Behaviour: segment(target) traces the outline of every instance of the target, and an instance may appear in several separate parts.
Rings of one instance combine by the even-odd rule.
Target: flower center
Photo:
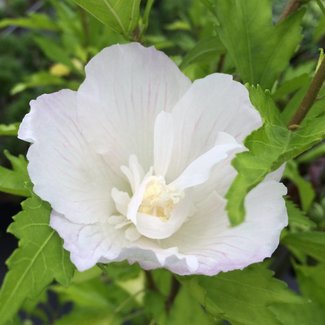
[[[160,176],[151,176],[146,186],[142,201],[138,211],[143,214],[154,216],[166,221],[170,218],[171,213],[174,207],[184,196],[184,192],[177,190],[171,186],[166,184],[165,179]]]

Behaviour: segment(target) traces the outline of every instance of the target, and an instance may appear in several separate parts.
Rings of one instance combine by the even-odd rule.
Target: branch
[[[289,123],[289,129],[296,129],[297,127],[307,114],[308,112],[311,108],[322,86],[325,79],[325,59],[323,58],[321,63],[311,83],[307,92],[302,101],[295,114]]]
[[[291,0],[286,6],[280,16],[278,20],[278,23],[280,23],[283,21],[300,7],[303,3],[303,1],[301,0]]]

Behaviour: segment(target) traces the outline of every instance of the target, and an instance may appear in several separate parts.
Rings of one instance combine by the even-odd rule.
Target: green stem
[[[147,287],[149,290],[159,292],[159,289],[157,287],[151,272],[149,271],[145,271],[145,275]]]
[[[303,1],[301,0],[291,0],[286,6],[280,16],[278,20],[278,23],[280,23],[283,21],[294,12],[301,6]]]
[[[179,281],[173,275],[172,280],[170,291],[165,304],[165,308],[167,313],[169,313],[174,302],[179,291],[181,287]]]
[[[291,129],[296,129],[301,122],[305,117],[311,108],[324,82],[325,78],[325,59],[323,59],[311,83],[307,92],[302,101],[295,114],[288,124],[290,130]]]

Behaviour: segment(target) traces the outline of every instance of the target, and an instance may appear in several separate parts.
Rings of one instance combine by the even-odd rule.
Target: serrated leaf
[[[48,204],[33,196],[22,203],[23,211],[14,217],[15,222],[11,224],[8,231],[15,235],[19,240],[19,246],[10,257],[7,262],[9,270],[5,277],[0,293],[0,324],[4,324],[14,316],[24,302],[26,298],[32,298],[40,294],[44,288],[50,284],[54,279],[66,286],[73,275],[74,268],[65,249],[64,251],[62,241],[54,230],[49,227],[50,208]]]
[[[248,1],[236,0],[211,0],[209,8],[213,10],[217,20],[217,31],[229,55],[234,63],[240,76],[243,81],[254,85],[259,84],[265,89],[271,89],[275,81],[279,75],[287,66],[290,59],[297,47],[302,37],[300,24],[303,16],[303,11],[297,12],[289,17],[281,23],[274,26],[272,24],[272,2],[269,0],[252,0]]]
[[[204,39],[200,40],[187,54],[184,58],[180,66],[181,69],[184,69],[191,64],[200,62],[205,61],[209,61],[210,58],[214,58],[221,54],[225,52],[225,51],[224,47],[220,41],[219,37],[215,36],[211,36],[211,37]]]
[[[10,124],[0,124],[0,136],[17,136],[18,130],[20,123],[14,123]]]
[[[312,119],[305,120],[297,130],[291,132],[282,122],[275,110],[271,110],[272,113],[266,113],[270,111],[270,103],[272,100],[269,93],[264,93],[264,98],[260,97],[261,93],[259,91],[258,102],[256,102],[256,96],[251,96],[251,100],[254,106],[259,110],[265,121],[264,125],[259,129],[254,131],[246,138],[244,143],[248,151],[237,154],[232,163],[238,172],[236,177],[226,195],[228,200],[227,205],[227,210],[231,223],[235,225],[241,223],[244,219],[245,214],[244,203],[247,193],[262,181],[267,174],[278,169],[284,163],[289,160],[294,158],[325,138],[325,130],[324,126],[325,120],[325,114],[319,116]],[[251,88],[250,93],[255,93],[256,88]]]
[[[301,201],[302,207],[304,211],[308,211],[310,208],[314,200],[316,194],[310,182],[305,179],[301,176],[299,172],[297,163],[292,160],[287,162],[283,177],[286,178],[290,179],[297,187],[299,192],[299,196]]]
[[[220,274],[213,277],[194,277],[189,281],[184,281],[186,286],[190,289],[191,293],[206,309],[210,313],[214,316],[228,321],[232,324],[237,324],[254,325],[258,324],[269,325],[277,325],[281,324],[277,319],[273,313],[268,307],[276,303],[287,304],[300,304],[304,301],[288,289],[285,283],[278,280],[272,277],[273,273],[267,269],[262,265],[254,265],[243,270],[239,270]]]
[[[292,201],[288,200],[286,200],[286,206],[288,214],[289,222],[290,229],[294,232],[298,230],[306,231],[309,230],[313,229],[317,226],[316,225],[313,221],[306,216],[304,212],[299,209]]]
[[[282,243],[285,245],[295,253],[297,251],[306,255],[313,257],[313,258],[322,262],[325,262],[325,233],[318,231],[307,231],[309,232],[298,233],[294,233],[288,234],[283,238]]]
[[[116,32],[121,34],[128,38],[130,32],[132,32],[138,23],[139,15],[140,0],[74,0],[75,4],[76,3],[95,17],[104,24]]]
[[[20,196],[30,196],[30,191],[26,185],[30,182],[27,170],[27,163],[26,159],[22,156],[16,157],[12,155],[7,151],[4,151],[5,155],[12,165],[12,169],[8,169],[0,165],[0,191],[3,192]]]

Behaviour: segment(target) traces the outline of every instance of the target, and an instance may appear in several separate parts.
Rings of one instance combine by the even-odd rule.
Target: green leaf
[[[13,123],[8,125],[4,124],[0,124],[0,136],[17,136],[18,130],[20,123]]]
[[[24,82],[21,82],[15,85],[11,90],[11,95],[15,95],[29,88],[40,87],[42,87],[52,85],[64,85],[65,81],[63,78],[53,75],[45,71],[41,71],[35,73],[28,76]]]
[[[288,214],[290,230],[293,232],[300,231],[306,231],[314,229],[316,225],[313,221],[306,216],[304,212],[299,209],[292,201],[288,200],[286,200],[286,206]]]
[[[279,321],[283,325],[308,325],[325,324],[325,313],[320,306],[307,300],[304,304],[275,304],[270,306],[269,308]]]
[[[268,307],[276,303],[287,304],[302,304],[303,300],[288,289],[285,283],[278,280],[272,277],[272,272],[268,270],[262,265],[254,265],[243,270],[239,270],[220,274],[213,277],[192,277],[191,281],[185,280],[184,283],[190,289],[191,293],[206,309],[210,313],[215,317],[229,321],[232,324],[237,324],[254,325],[258,324],[269,325],[277,325],[281,324],[276,318],[274,314]]]
[[[0,324],[4,324],[13,317],[27,298],[33,298],[40,294],[44,288],[50,284],[54,279],[66,286],[73,275],[74,268],[65,249],[64,251],[62,241],[54,230],[49,227],[49,219],[51,210],[48,204],[41,201],[38,197],[33,196],[22,203],[23,211],[14,217],[15,222],[11,224],[8,231],[16,236],[20,240],[18,249],[16,249],[7,262],[9,270],[5,277],[0,293]]]
[[[25,158],[21,155],[18,157],[13,156],[6,150],[4,153],[6,157],[10,162],[12,166],[12,169],[8,169],[0,165],[0,191],[3,192],[20,196],[29,196],[31,192],[28,188],[27,184],[30,182],[27,170],[27,162]]]
[[[251,88],[250,91],[252,104],[259,110],[265,121],[263,127],[251,133],[245,140],[244,144],[250,150],[236,155],[232,162],[238,173],[226,196],[228,200],[227,207],[229,217],[232,224],[240,224],[244,219],[245,214],[244,203],[247,193],[251,190],[263,180],[267,174],[278,169],[284,163],[289,160],[294,158],[324,139],[325,135],[325,130],[324,126],[325,120],[325,114],[313,119],[305,120],[297,130],[293,131],[288,130],[286,126],[282,124],[274,105],[271,105],[272,101],[269,93],[264,93],[263,98],[259,89]],[[254,93],[258,91],[258,96]],[[257,97],[260,101],[255,101]]]
[[[211,58],[214,58],[223,53],[225,50],[219,38],[215,36],[211,36],[211,37],[200,40],[187,54],[184,58],[180,66],[181,69],[183,69],[190,65],[190,64],[203,62],[207,61],[208,63]]]
[[[34,37],[34,39],[37,44],[43,52],[48,58],[54,62],[59,62],[65,65],[74,70],[76,70],[75,66],[73,64],[68,54],[54,41],[48,38],[37,36],[38,37]]]
[[[171,325],[191,324],[192,325],[209,325],[216,324],[215,320],[209,315],[204,310],[202,306],[191,296],[188,288],[185,287],[181,289],[176,298],[168,316],[166,324]]]
[[[127,317],[134,311],[139,308],[136,298],[138,297],[139,292],[133,295],[129,294],[124,290],[115,282],[105,276],[101,277],[97,275],[97,276],[84,281],[72,282],[69,287],[64,287],[56,285],[52,288],[59,296],[61,302],[73,302],[74,307],[72,311],[57,321],[56,324],[121,324],[123,323],[122,319]]]
[[[130,32],[132,32],[138,23],[139,15],[140,0],[74,0],[76,3],[91,14],[104,24],[116,32],[121,34],[128,39]]]
[[[47,15],[38,13],[33,13],[28,16],[30,17],[12,18],[8,18],[0,20],[0,28],[4,28],[10,26],[15,26],[32,29],[41,30],[49,30],[54,31],[59,30],[57,26]]]
[[[314,200],[316,194],[310,182],[306,180],[301,176],[299,172],[297,163],[292,160],[287,162],[283,177],[289,179],[297,186],[303,210],[307,212],[310,208]]]
[[[313,258],[322,262],[325,262],[325,233],[318,231],[307,231],[309,232],[287,234],[282,240],[282,243],[288,247],[294,253],[298,252],[313,257]]]
[[[325,281],[324,283],[325,275],[325,264],[320,264],[315,266],[299,265],[295,265],[295,270],[296,272],[300,290],[303,294],[305,296],[315,302],[319,303],[325,309]]]
[[[300,11],[292,15],[282,22],[274,26],[272,24],[272,2],[269,0],[252,0],[248,1],[236,0],[211,0],[209,8],[213,10],[217,20],[217,31],[229,55],[234,63],[240,76],[243,81],[254,85],[259,84],[265,89],[271,89],[274,83],[282,71],[286,68],[302,37],[300,25],[304,11]]]

